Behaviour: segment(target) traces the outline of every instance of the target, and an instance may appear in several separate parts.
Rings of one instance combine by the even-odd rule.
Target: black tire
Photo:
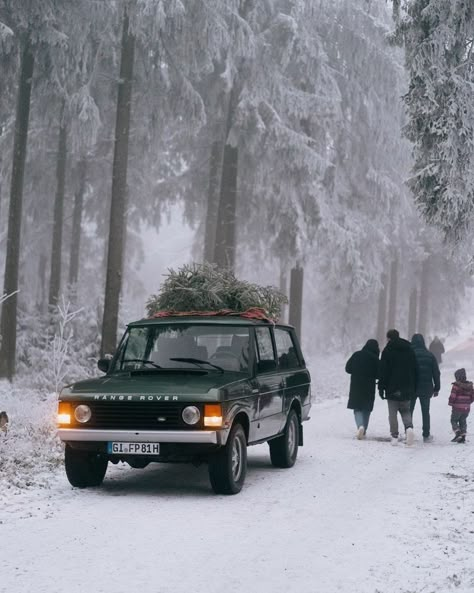
[[[209,475],[210,481],[213,491],[217,494],[236,494],[241,491],[245,480],[247,468],[247,445],[245,432],[241,424],[237,423],[232,426],[226,445],[219,450],[209,461]]]
[[[68,445],[65,446],[65,469],[68,480],[72,486],[80,488],[99,486],[103,481],[107,468],[108,461],[106,456],[91,452],[74,449]]]
[[[283,435],[273,440],[269,441],[270,455],[272,465],[281,468],[290,468],[295,464],[298,452],[300,433],[300,426],[298,417],[294,409],[291,409],[288,415]]]

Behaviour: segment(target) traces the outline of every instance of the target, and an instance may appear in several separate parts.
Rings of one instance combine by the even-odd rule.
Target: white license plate
[[[158,443],[123,442],[108,442],[107,447],[107,452],[110,454],[123,454],[146,455],[159,455],[160,451],[160,444]]]

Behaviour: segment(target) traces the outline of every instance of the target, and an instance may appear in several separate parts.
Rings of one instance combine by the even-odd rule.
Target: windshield
[[[246,372],[248,368],[249,344],[249,331],[247,327],[215,325],[197,325],[172,323],[129,328],[120,346],[112,372],[117,371],[148,370],[177,368],[196,369],[200,368],[210,372],[229,371]]]

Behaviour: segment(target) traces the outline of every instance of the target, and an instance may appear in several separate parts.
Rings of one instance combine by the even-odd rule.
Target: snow
[[[472,593],[474,589],[474,564],[471,559],[474,524],[472,457],[474,436],[464,445],[452,444],[447,401],[454,366],[442,366],[442,391],[432,403],[433,444],[421,442],[421,411],[415,409],[415,443],[413,447],[389,445],[386,403],[377,398],[366,441],[357,441],[352,412],[346,409],[348,377],[343,371],[343,358],[312,360],[315,399],[311,420],[305,424],[305,441],[294,468],[286,470],[271,468],[267,445],[249,448],[249,473],[242,493],[232,497],[214,495],[209,487],[206,466],[176,465],[152,465],[141,471],[122,466],[110,466],[102,489],[74,490],[65,479],[54,440],[50,440],[46,419],[53,409],[53,395],[25,406],[26,397],[36,395],[25,391],[8,395],[6,385],[0,385],[0,409],[10,405],[12,425],[7,437],[0,440],[1,477],[0,486],[0,592],[71,593],[172,593],[199,592],[314,593]],[[11,467],[23,452],[36,459],[37,465]],[[17,410],[27,416],[20,436],[15,427]],[[46,424],[41,441],[40,424]],[[468,432],[474,434],[472,420]]]

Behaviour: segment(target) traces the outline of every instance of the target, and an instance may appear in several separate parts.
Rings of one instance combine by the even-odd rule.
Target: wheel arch
[[[250,423],[248,416],[245,412],[241,410],[237,413],[233,419],[232,424],[232,426],[236,424],[237,423],[241,424],[244,430],[247,444],[248,444]]]
[[[289,409],[290,412],[293,408],[294,409],[298,417],[298,419],[301,425],[302,419],[302,409],[301,402],[296,398],[294,398],[291,403]]]
[[[290,405],[289,411],[294,410],[296,414],[298,419],[299,429],[299,435],[298,442],[299,446],[303,446],[304,442],[303,437],[302,414],[302,408],[300,400],[294,397]]]

